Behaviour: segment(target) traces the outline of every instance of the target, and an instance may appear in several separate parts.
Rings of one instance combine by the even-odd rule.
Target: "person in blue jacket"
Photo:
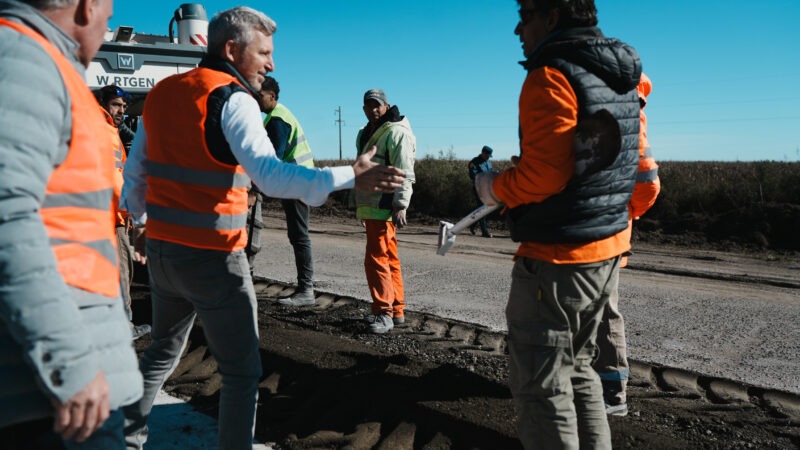
[[[474,187],[474,181],[477,174],[484,172],[492,172],[493,170],[490,158],[492,157],[493,149],[488,146],[483,146],[481,153],[470,161],[468,165],[469,175],[473,189],[473,193],[478,202],[478,205],[482,204]],[[482,233],[482,237],[491,238],[492,236],[488,228],[487,218],[484,217],[470,226],[470,231],[474,236],[476,226],[479,225]]]

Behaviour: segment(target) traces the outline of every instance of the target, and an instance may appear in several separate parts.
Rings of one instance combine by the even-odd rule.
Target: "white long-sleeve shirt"
[[[330,192],[355,187],[355,174],[351,166],[343,166],[328,168],[310,168],[284,163],[278,159],[266,131],[262,125],[261,114],[257,101],[246,92],[234,92],[223,106],[220,126],[235,158],[259,189],[268,197],[298,199],[311,206],[318,206],[324,203]],[[137,225],[143,224],[146,219],[146,207],[145,203],[146,185],[147,136],[144,125],[141,120],[123,172],[124,182],[120,203],[131,215]]]

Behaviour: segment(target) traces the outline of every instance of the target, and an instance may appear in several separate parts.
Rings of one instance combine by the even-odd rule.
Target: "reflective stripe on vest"
[[[152,161],[147,161],[147,175],[181,183],[193,183],[205,186],[224,188],[249,188],[251,181],[249,177],[243,173],[226,173],[195,169],[165,164]]]
[[[279,103],[265,119],[264,126],[274,117],[280,118],[291,127],[291,132],[283,157],[282,161],[306,167],[314,167],[312,151],[308,143],[301,126],[294,115],[283,105]]]
[[[146,99],[143,114],[144,125],[147,130],[147,191],[146,195],[147,231],[149,237],[198,248],[232,251],[244,248],[246,244],[247,190],[251,182],[240,165],[231,165],[220,162],[212,156],[205,139],[209,117],[208,104],[209,95],[218,88],[240,83],[232,75],[206,68],[199,68],[162,80],[153,88]]]
[[[117,262],[116,239],[111,208],[114,168],[113,153],[97,151],[112,147],[106,124],[98,108],[97,102],[81,75],[58,49],[33,30],[23,25],[0,18],[0,26],[9,27],[37,42],[53,60],[60,73],[69,95],[72,127],[68,153],[63,162],[52,172],[45,190],[45,196],[40,213],[56,259],[58,270],[66,284],[91,292],[110,297],[119,297],[119,274]]]
[[[646,145],[643,150],[643,155],[640,159],[637,171],[636,182],[639,183],[654,182],[658,177],[658,166],[653,157],[651,149],[649,145]]]

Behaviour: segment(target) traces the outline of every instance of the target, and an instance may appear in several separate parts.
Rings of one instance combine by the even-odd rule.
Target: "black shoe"
[[[475,235],[476,234],[475,227],[470,225],[469,230],[472,235]]]
[[[482,232],[482,237],[487,238],[492,238],[493,236],[492,234],[488,232],[484,232],[483,234]]]
[[[134,325],[131,330],[133,336],[132,340],[136,340],[150,333],[151,331],[151,326],[148,324],[144,324],[140,325]]]

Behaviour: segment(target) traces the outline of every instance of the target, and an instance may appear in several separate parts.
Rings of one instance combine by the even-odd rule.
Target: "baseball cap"
[[[371,99],[379,102],[379,104],[384,105],[389,104],[385,94],[382,90],[378,89],[371,89],[364,93],[364,103]]]
[[[493,151],[493,150],[491,147],[487,146],[483,146],[482,150],[480,151],[485,152],[486,152],[490,155],[492,155]]]

